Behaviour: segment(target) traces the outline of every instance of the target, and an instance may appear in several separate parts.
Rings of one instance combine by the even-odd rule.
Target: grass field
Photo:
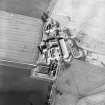
[[[14,67],[10,67],[0,66],[0,105],[44,105],[44,103],[46,100],[48,85],[48,84],[41,81],[34,80],[30,78],[29,79],[30,74],[30,70],[20,69],[18,69]],[[3,10],[8,12],[15,13],[27,16],[38,18],[42,15],[42,11],[43,12],[48,8],[49,2],[52,0],[0,0],[0,10]]]
[[[24,15],[33,17],[37,18],[41,18],[40,17],[42,13],[43,12],[48,8],[49,2],[52,0],[0,0],[0,10],[4,10],[10,12]]]

